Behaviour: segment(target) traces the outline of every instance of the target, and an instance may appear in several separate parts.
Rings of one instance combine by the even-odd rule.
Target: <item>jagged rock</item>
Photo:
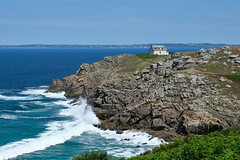
[[[155,63],[151,64],[150,66],[152,70],[156,70],[157,68],[157,64]]]
[[[234,59],[238,58],[238,55],[230,55],[229,57],[230,59]]]
[[[222,77],[219,78],[219,79],[221,82],[225,82],[226,80]]]
[[[157,66],[163,66],[164,65],[163,61],[159,61],[157,64]]]
[[[165,128],[166,126],[164,122],[163,123],[162,119],[158,118],[154,118],[156,119],[153,119],[152,124],[152,129],[155,130],[161,130]]]
[[[240,64],[240,61],[236,61],[237,64]]]
[[[193,61],[191,57],[189,56],[182,56],[181,59],[174,59],[173,61],[172,68],[176,68],[177,70],[181,70],[189,68],[193,65]]]
[[[206,51],[208,52],[208,53],[212,55],[214,55],[218,52],[214,49],[210,49]]]
[[[219,93],[217,88],[219,85],[210,83],[206,75],[183,70],[193,66],[194,62],[191,56],[174,56],[170,59],[152,63],[143,69],[138,68],[136,71],[122,73],[121,70],[127,70],[125,65],[120,66],[115,64],[126,61],[134,57],[134,55],[121,55],[104,58],[103,61],[92,64],[81,65],[76,74],[59,80],[54,80],[48,91],[55,92],[65,91],[65,95],[72,98],[85,97],[93,107],[93,110],[101,121],[100,128],[107,129],[117,130],[120,134],[123,130],[130,129],[134,129],[146,131],[156,136],[160,136],[166,138],[187,134],[187,131],[198,134],[203,134],[226,127],[240,123],[239,111],[227,109],[227,106],[239,107],[240,105],[230,99],[224,99]],[[205,55],[196,61],[198,65],[208,64],[212,56],[209,50],[201,50]],[[211,122],[212,119],[217,121]]]
[[[145,69],[142,70],[142,74],[148,74],[150,71],[149,70],[145,68]]]
[[[208,123],[210,124],[205,123],[201,124],[195,123],[190,123],[185,126],[187,131],[191,132],[189,133],[200,134],[204,134],[209,133],[215,131],[217,131],[223,129],[223,126],[221,124],[215,123]]]
[[[114,63],[114,60],[110,57],[105,57],[102,59],[106,62]]]
[[[207,52],[207,50],[206,49],[202,49],[197,53],[202,56],[206,54]]]
[[[170,60],[171,58],[171,54],[169,54],[168,56],[167,54],[166,60]]]
[[[205,59],[198,59],[196,63],[198,65],[204,65],[208,63],[209,61]]]

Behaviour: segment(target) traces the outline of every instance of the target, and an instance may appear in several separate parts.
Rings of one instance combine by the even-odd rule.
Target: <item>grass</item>
[[[240,82],[240,75],[226,75],[227,78],[235,82]]]
[[[138,56],[138,57],[142,59],[154,59],[160,56],[158,55],[157,55],[146,53],[141,53],[136,55]]]
[[[110,64],[107,63],[103,61],[98,62],[97,68],[96,67],[92,65],[89,66],[90,73],[95,71],[99,69],[96,69],[99,68],[109,70],[107,69],[113,68],[117,69],[117,73],[132,73],[136,71],[137,70],[141,70],[145,67],[148,66],[154,62],[157,62],[167,57],[165,56],[155,55],[151,55],[147,53],[139,53],[141,54],[133,55],[124,55],[123,59],[121,61],[115,60],[114,63]],[[115,56],[113,56],[113,60]]]
[[[137,70],[141,71],[144,67],[148,66],[154,62],[157,62],[166,58],[166,56],[152,55],[151,55],[147,53],[142,53],[135,55],[131,55],[125,58],[121,63],[115,65],[118,66],[122,66],[122,68],[117,72],[120,73],[124,73],[128,72],[132,73],[136,71]]]

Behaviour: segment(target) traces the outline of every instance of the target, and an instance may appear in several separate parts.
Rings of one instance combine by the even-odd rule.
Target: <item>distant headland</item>
[[[70,45],[64,44],[58,45],[52,44],[54,45],[42,44],[34,44],[16,45],[0,45],[0,48],[148,48],[153,44],[158,44],[156,43],[153,43],[149,44],[139,44],[121,45],[76,45]],[[240,46],[240,44],[220,44],[202,43],[160,43],[163,44],[168,48],[219,48],[223,46]]]

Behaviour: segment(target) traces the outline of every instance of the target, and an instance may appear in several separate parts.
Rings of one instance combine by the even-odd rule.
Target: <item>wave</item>
[[[46,124],[46,131],[37,135],[37,138],[24,139],[20,141],[10,143],[0,147],[0,159],[14,158],[15,157],[26,153],[30,153],[35,151],[42,150],[53,145],[64,143],[65,141],[70,139],[74,136],[79,136],[86,131],[95,130],[95,127],[92,125],[99,123],[98,119],[93,112],[90,107],[84,99],[80,99],[79,103],[72,105],[68,104],[70,101],[57,102],[63,105],[68,108],[60,110],[60,115],[71,116],[74,118],[72,120],[64,121],[56,121]]]
[[[38,96],[37,97],[35,96],[36,97],[32,96],[10,96],[0,95],[0,99],[10,101],[25,101],[34,100],[38,100],[42,98]]]
[[[39,86],[39,88],[43,88],[46,89],[50,87],[47,85],[41,85],[43,86]]]
[[[71,100],[67,100],[64,96],[64,93],[45,93],[45,89],[32,89],[32,88],[20,93],[27,96],[25,97],[33,96],[40,96],[44,95],[46,97],[56,98],[61,100],[49,102],[35,101],[30,103],[38,104],[42,104],[52,106],[62,106],[57,116],[55,117],[28,117],[14,116],[6,114],[0,118],[9,119],[25,118],[38,119],[50,119],[55,120],[46,124],[46,130],[36,136],[37,138],[22,139],[22,140],[16,142],[12,142],[0,147],[0,159],[14,158],[15,157],[23,154],[45,149],[51,146],[63,143],[68,140],[69,140],[74,136],[80,136],[84,132],[90,132],[96,133],[108,140],[113,139],[118,146],[113,148],[109,147],[104,148],[109,154],[118,157],[124,156],[127,157],[133,156],[141,153],[146,150],[150,149],[154,146],[164,143],[167,143],[162,140],[163,139],[153,138],[148,134],[134,131],[125,131],[121,134],[117,134],[116,131],[102,130],[98,128],[93,126],[93,124],[98,124],[99,120],[93,112],[90,105],[88,105],[86,99],[81,99],[77,102],[73,104],[70,104]],[[30,112],[43,111],[40,109],[32,109],[34,110],[13,111],[16,112]],[[122,143],[125,147],[121,147]],[[26,106],[19,106],[23,108]],[[46,108],[42,109],[45,110]]]
[[[14,115],[4,114],[2,114],[1,116],[0,114],[0,118],[3,119],[15,120],[19,118],[18,117]]]
[[[94,130],[89,132],[98,133],[107,140],[112,141],[111,147],[106,146],[104,149],[110,155],[117,157],[130,157],[135,156],[142,153],[147,150],[151,150],[154,147],[161,144],[166,144],[167,142],[160,138],[153,137],[145,132],[141,132],[133,130],[123,131],[123,133],[121,134],[117,134],[116,131],[105,130],[101,130],[97,128]]]
[[[65,92],[61,92],[57,93],[46,92],[46,89],[32,89],[30,88],[25,91],[20,92],[20,94],[27,95],[41,95],[46,97],[49,98],[65,99],[65,95],[64,97]]]

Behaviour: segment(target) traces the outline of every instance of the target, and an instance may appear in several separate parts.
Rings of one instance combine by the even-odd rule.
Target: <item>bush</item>
[[[107,160],[111,159],[109,157],[108,159],[107,152],[103,151],[96,151],[92,150],[91,152],[87,151],[86,152],[82,152],[80,155],[74,156],[73,155],[73,160]]]
[[[134,157],[128,159],[133,160],[162,160],[169,159],[188,160],[213,159],[217,160],[222,159],[240,159],[240,127],[235,127],[237,128],[233,128],[221,131],[213,132],[208,135],[204,136],[191,136],[184,140],[175,141],[166,145],[162,145],[153,149],[149,154],[145,155],[141,155]]]

